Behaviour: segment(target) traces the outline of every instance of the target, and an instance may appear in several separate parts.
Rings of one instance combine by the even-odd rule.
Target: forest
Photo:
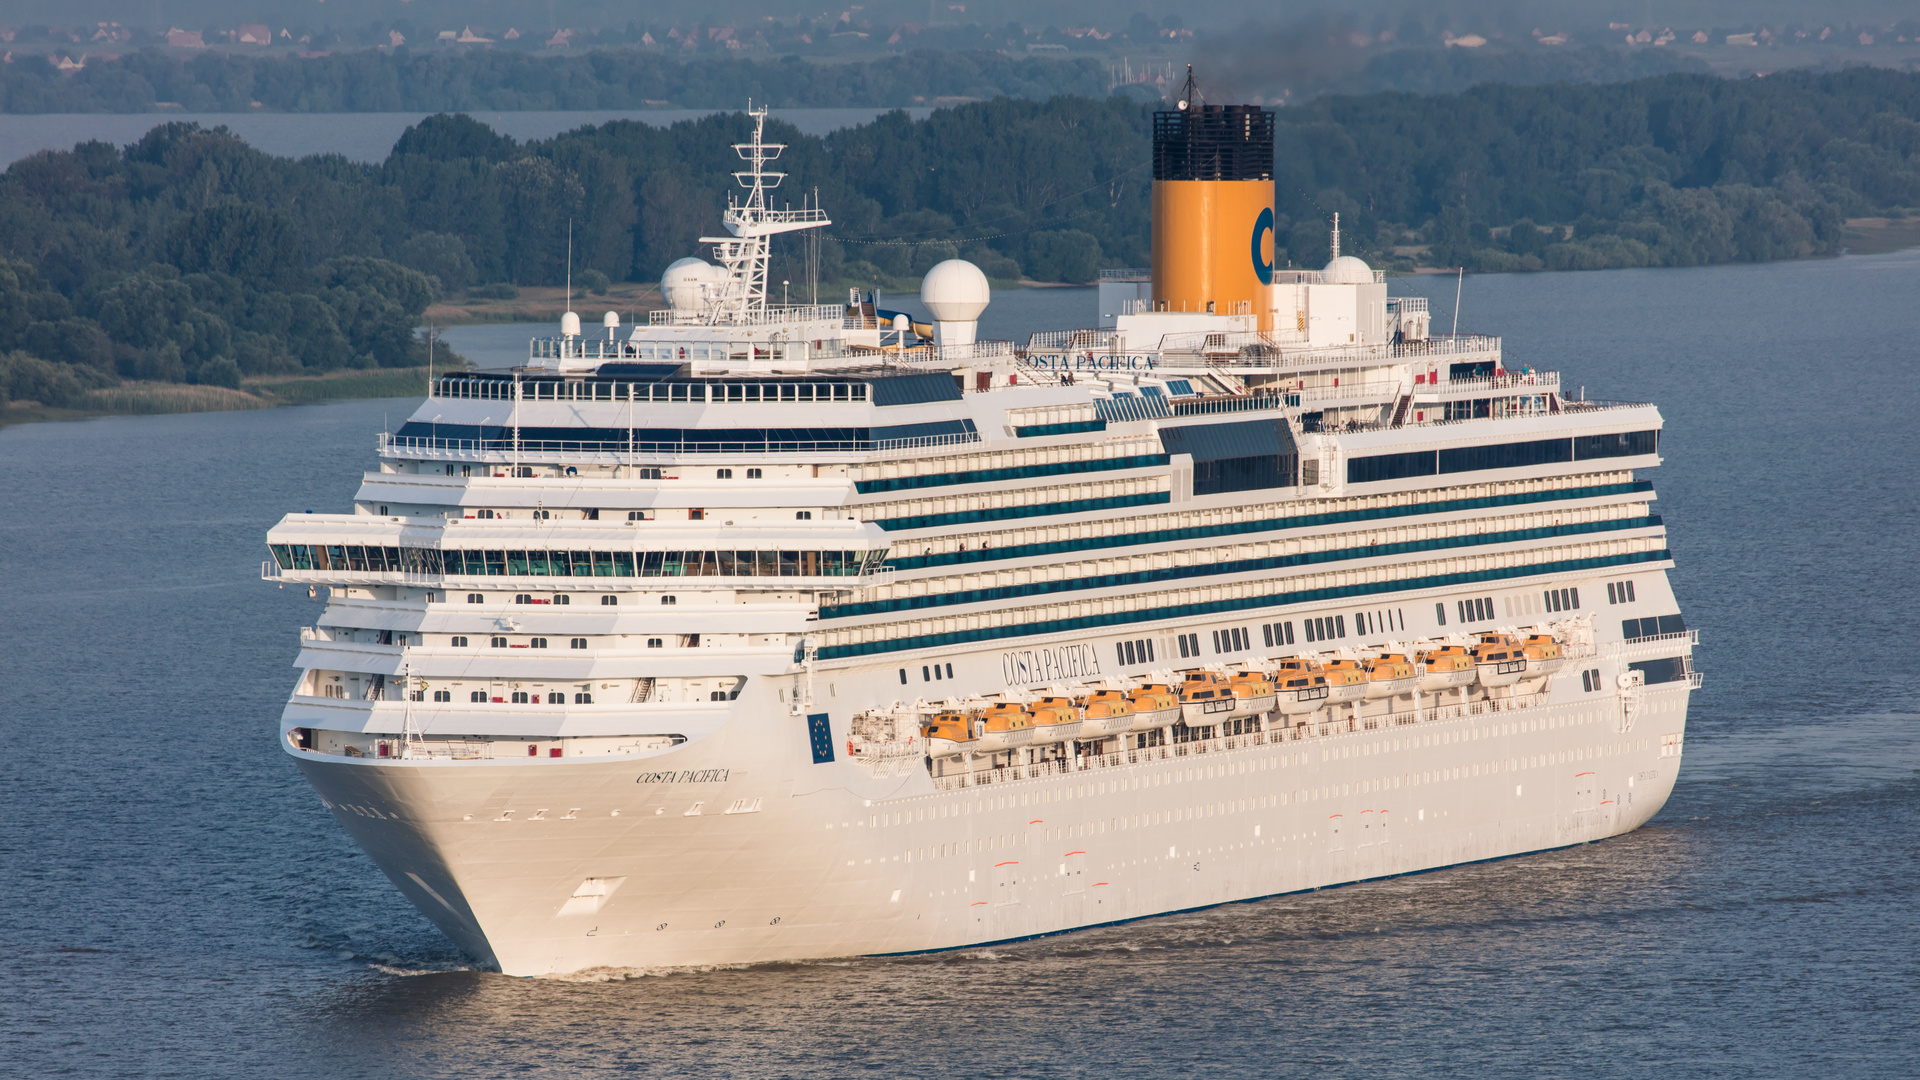
[[[413,366],[424,359],[413,329],[433,297],[563,281],[571,222],[575,283],[650,279],[716,229],[748,120],[736,112],[660,128],[626,120],[580,129],[542,142],[518,143],[465,116],[437,115],[406,131],[383,163],[267,157],[224,131],[170,123],[124,149],[94,142],[17,161],[0,180],[0,372],[16,397],[63,393],[125,377],[230,385],[247,375]],[[1920,205],[1920,76],[1866,68],[1735,80],[1679,74],[1614,85],[1488,86],[1446,97],[1391,93],[1330,98],[1278,111],[1275,181],[1280,259],[1308,266],[1325,261],[1328,218],[1341,212],[1346,249],[1384,266],[1520,270],[1699,265],[1835,254],[1844,244],[1845,217],[1906,214]],[[1147,263],[1150,108],[1133,101],[1062,96],[1045,101],[1005,98],[939,110],[919,122],[900,112],[818,139],[771,122],[772,137],[787,142],[785,199],[818,198],[836,222],[819,247],[821,291],[850,282],[904,284],[941,258],[967,256],[998,280],[1086,282],[1102,268]],[[797,244],[776,244],[772,280],[808,280]]]

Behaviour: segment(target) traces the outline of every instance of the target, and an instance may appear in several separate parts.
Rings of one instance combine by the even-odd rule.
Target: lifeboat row
[[[1304,716],[1335,704],[1459,690],[1464,694],[1469,686],[1501,687],[1555,673],[1568,661],[1553,634],[1517,636],[1491,632],[1480,634],[1472,645],[1441,645],[1416,651],[1413,657],[1393,651],[1362,659],[1287,658],[1255,663],[1240,672],[1206,669],[1183,672],[1180,683],[1152,682],[1130,688],[1111,685],[1078,695],[1058,694],[1022,701],[977,702],[942,708],[920,725],[930,755],[994,754],[1031,746],[1055,745],[1071,740],[1097,740],[1170,728],[1178,722],[1194,728],[1275,712],[1287,716]]]

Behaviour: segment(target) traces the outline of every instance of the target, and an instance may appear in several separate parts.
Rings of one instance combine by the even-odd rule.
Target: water
[[[46,149],[64,150],[89,139],[121,145],[135,142],[156,125],[188,120],[209,128],[224,125],[253,146],[271,155],[293,157],[337,152],[355,161],[382,162],[402,132],[431,113],[196,113],[158,112],[137,114],[0,114],[0,170],[21,158]],[[648,110],[469,112],[498,132],[522,141],[546,139],[567,131],[624,119],[661,126],[710,115],[718,110],[652,109]],[[793,124],[805,134],[823,136],[835,130],[866,123],[887,110],[867,108],[773,109],[770,116]],[[904,109],[917,120],[931,114],[931,107]]]
[[[1599,844],[1018,944],[925,957],[775,965],[596,982],[515,979],[461,970],[462,959],[355,850],[273,743],[300,626],[319,605],[255,580],[263,531],[285,510],[344,507],[378,431],[411,403],[375,400],[278,411],[18,426],[0,431],[0,750],[0,1075],[255,1077],[673,1076],[1410,1077],[1912,1075],[1920,1016],[1913,952],[1920,937],[1920,732],[1910,628],[1920,589],[1914,553],[1919,256],[1911,254],[1740,268],[1474,278],[1465,284],[1462,326],[1505,331],[1511,362],[1563,368],[1592,395],[1658,399],[1669,421],[1656,480],[1679,562],[1675,577],[1704,669],[1676,795],[1648,828]],[[1036,327],[1085,322],[1086,294],[1031,290]],[[1397,284],[1451,311],[1453,282],[1420,278]]]

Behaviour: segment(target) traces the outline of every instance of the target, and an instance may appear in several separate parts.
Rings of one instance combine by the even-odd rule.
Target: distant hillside
[[[0,387],[18,396],[77,396],[123,377],[234,386],[244,377],[422,365],[425,351],[411,331],[435,297],[500,296],[565,280],[571,222],[574,285],[604,290],[613,279],[650,280],[713,232],[739,163],[727,145],[747,135],[747,119],[736,112],[663,128],[622,120],[523,145],[466,116],[435,116],[406,131],[384,163],[360,166],[338,157],[273,159],[225,132],[166,124],[125,149],[99,143],[24,158],[0,177]],[[1341,212],[1346,249],[1388,268],[1426,265],[1508,270],[1700,265],[1836,253],[1846,217],[1906,218],[1920,206],[1920,76],[1857,69],[1737,80],[1679,74],[1615,85],[1483,86],[1459,95],[1334,96],[1278,112],[1275,177],[1279,260],[1314,266],[1326,259],[1327,219]],[[1148,261],[1150,107],[1124,100],[1059,97],[1044,101],[1004,98],[936,111],[919,122],[898,111],[821,139],[773,123],[792,200],[817,195],[836,223],[817,251],[820,284],[902,282],[953,255],[973,259],[994,278],[1086,283],[1102,268]],[[777,243],[770,275],[801,297],[810,273],[800,241]]]

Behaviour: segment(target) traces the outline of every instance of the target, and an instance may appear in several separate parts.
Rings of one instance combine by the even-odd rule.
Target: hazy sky
[[[1046,26],[1122,27],[1137,11],[1158,20],[1173,14],[1195,29],[1253,23],[1282,24],[1315,16],[1346,16],[1370,27],[1389,28],[1409,14],[1460,33],[1538,28],[1581,32],[1612,21],[1681,26],[1819,23],[1886,24],[1920,14],[1916,5],[1885,0],[1832,0],[1816,3],[1783,0],[1503,0],[1412,2],[1408,0],[1361,0],[1355,3],[1282,3],[1224,0],[1200,5],[1148,0],[873,0],[863,4],[814,5],[798,0],[716,0],[691,6],[682,0],[234,0],[13,0],[0,6],[0,26],[89,24],[115,20],[131,26],[175,25],[192,28],[260,22],[342,28],[404,19],[418,25],[507,27],[607,27],[638,23],[744,23],[762,19],[835,18],[843,12],[877,23],[975,23],[998,27],[1012,20],[1034,29]]]

